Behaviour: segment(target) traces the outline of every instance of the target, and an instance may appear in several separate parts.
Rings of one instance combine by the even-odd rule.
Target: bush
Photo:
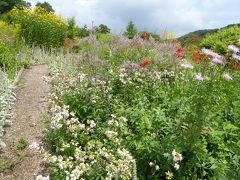
[[[232,27],[223,29],[213,34],[210,34],[205,37],[202,41],[200,45],[202,47],[213,50],[214,51],[217,53],[221,54],[226,55],[228,51],[228,45],[233,44],[237,45],[236,44],[238,39],[240,39],[240,26],[234,26]]]
[[[13,48],[9,43],[2,41],[0,41],[0,68],[4,69],[11,77],[13,77],[19,68],[20,64],[17,62],[16,61],[16,54]]]
[[[2,142],[3,136],[3,128],[5,124],[5,116],[8,110],[9,106],[11,100],[13,100],[13,94],[12,96],[13,90],[13,86],[12,82],[8,79],[7,74],[1,70],[1,67],[0,70],[0,149],[4,147],[5,145],[6,144]]]
[[[64,20],[60,17],[51,12],[46,11],[40,7],[37,7],[33,10],[25,9],[21,10],[14,8],[9,14],[11,19],[14,24],[18,24],[21,26],[19,34],[21,38],[22,36],[26,42],[27,43],[31,45],[35,44],[36,45],[43,45],[49,47],[60,47],[64,45],[64,41],[66,37],[67,30],[67,26]]]
[[[0,35],[0,40],[7,41],[11,42],[14,41],[15,37],[17,33],[17,28],[15,28],[12,26],[3,21],[0,21],[0,30],[1,28]]]

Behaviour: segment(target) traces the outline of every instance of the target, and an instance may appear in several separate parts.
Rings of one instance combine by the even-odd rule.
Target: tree
[[[42,3],[39,2],[35,5],[41,7],[47,11],[48,12],[55,12],[51,5],[47,2],[44,2]]]
[[[31,7],[31,3],[27,2],[23,0],[0,0],[0,14],[6,13],[7,12],[13,9],[14,6],[15,8],[15,6],[19,8],[24,7],[29,8]]]
[[[101,33],[105,34],[110,33],[111,29],[107,27],[109,26],[102,24],[100,24],[97,28],[97,32],[100,33]]]
[[[126,32],[125,30],[124,35],[128,37],[130,39],[131,39],[138,33],[137,29],[132,21],[130,21],[127,26],[126,28]]]
[[[90,33],[90,32],[86,24],[83,28],[81,28],[77,27],[78,31],[77,36],[81,37],[79,38],[88,37]]]
[[[77,32],[77,30],[76,21],[74,17],[71,17],[73,18],[69,18],[67,21],[68,25],[68,37],[72,39],[76,36]]]

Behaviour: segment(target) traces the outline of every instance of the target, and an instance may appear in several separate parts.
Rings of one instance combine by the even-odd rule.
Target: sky
[[[139,31],[150,31],[160,34],[164,31],[174,32],[178,37],[189,32],[201,29],[206,29],[219,28],[229,24],[240,23],[240,0],[47,0],[51,4],[56,12],[67,18],[75,17],[76,21],[79,26],[87,25],[88,27],[97,26],[100,24],[105,24],[109,27],[113,33],[120,33],[124,31],[129,21],[133,21]],[[45,0],[28,0],[33,6],[37,2],[44,2]]]

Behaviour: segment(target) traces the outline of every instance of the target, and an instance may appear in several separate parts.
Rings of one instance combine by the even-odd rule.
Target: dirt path
[[[25,70],[20,81],[20,85],[16,91],[16,100],[12,108],[11,112],[12,116],[11,120],[13,126],[5,128],[6,133],[4,137],[4,141],[8,147],[4,151],[0,153],[0,180],[33,180],[42,170],[40,165],[42,158],[37,150],[38,146],[41,142],[44,128],[42,120],[42,113],[46,105],[47,95],[49,91],[49,85],[43,81],[43,76],[47,75],[48,71],[47,65],[37,65],[39,66],[34,66],[29,69]]]

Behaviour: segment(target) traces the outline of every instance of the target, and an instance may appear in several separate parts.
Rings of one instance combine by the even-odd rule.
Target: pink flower
[[[193,69],[193,66],[190,64],[180,64],[180,68],[181,67],[189,69]]]
[[[203,78],[199,72],[196,76],[196,80],[201,81],[203,81]]]
[[[222,60],[218,58],[215,58],[211,61],[222,65],[225,65],[225,62]]]
[[[240,47],[239,49],[238,47],[233,45],[229,45],[228,48],[228,49],[234,51],[232,52],[236,53],[240,51]]]
[[[240,61],[240,55],[234,54],[232,55],[233,57],[234,58]]]
[[[214,58],[222,59],[223,57],[216,53],[208,49],[203,48],[202,51],[204,54],[212,56]]]
[[[233,80],[233,79],[230,75],[229,73],[224,73],[224,78],[228,80]]]

